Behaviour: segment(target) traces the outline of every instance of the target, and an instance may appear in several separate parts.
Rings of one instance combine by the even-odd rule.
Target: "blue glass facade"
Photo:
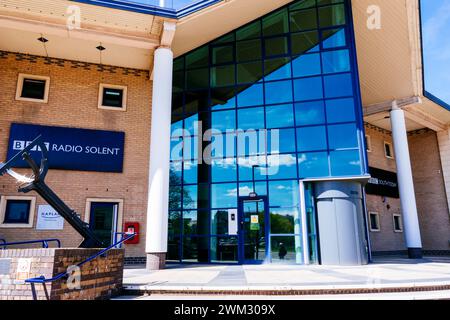
[[[266,198],[268,211],[264,245],[268,260],[276,262],[304,263],[302,239],[308,238],[309,256],[313,263],[316,258],[316,244],[314,210],[311,187],[307,185],[305,199],[300,199],[299,180],[362,176],[367,172],[364,149],[362,118],[350,7],[348,2],[343,0],[300,0],[280,9],[178,58],[174,61],[172,119],[172,137],[169,236],[168,260],[187,262],[239,262],[239,236],[229,234],[229,215],[234,209],[243,211],[241,198],[253,192]],[[306,203],[306,219],[300,219],[300,203]]]

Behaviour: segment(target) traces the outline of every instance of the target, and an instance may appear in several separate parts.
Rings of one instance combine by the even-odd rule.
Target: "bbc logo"
[[[13,150],[18,151],[22,151],[27,146],[33,142],[31,141],[26,141],[18,140],[14,140],[13,143]],[[31,151],[41,151],[41,149],[37,146],[36,146],[32,148]],[[44,144],[46,147],[48,151],[49,149],[49,145],[51,145],[47,142],[45,142]]]

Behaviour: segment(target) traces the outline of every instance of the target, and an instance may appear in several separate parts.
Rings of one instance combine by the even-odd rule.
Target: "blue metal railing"
[[[49,248],[48,243],[51,242],[56,242],[59,249],[60,247],[61,249],[61,243],[59,239],[53,238],[51,239],[47,239],[31,240],[27,241],[11,242],[6,242],[6,240],[2,239],[0,239],[3,243],[0,244],[0,247],[3,247],[3,249],[6,249],[7,246],[18,245],[27,244],[42,243],[42,247],[45,248]]]
[[[133,238],[136,234],[136,233],[131,234],[125,233],[123,233],[123,235],[127,234],[129,236],[122,236],[121,240],[114,243],[108,247],[104,249],[103,249],[94,255],[79,263],[76,266],[80,267],[85,264],[89,262],[102,255],[108,251],[120,245],[124,242]],[[39,283],[43,284],[56,281],[69,275],[67,271],[59,274],[52,278],[47,279],[43,276],[32,278],[25,280],[26,283],[32,283],[30,284]]]

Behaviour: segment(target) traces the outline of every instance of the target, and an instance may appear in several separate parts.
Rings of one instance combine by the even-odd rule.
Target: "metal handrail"
[[[6,242],[6,240],[2,239],[0,239],[0,241],[4,241],[2,242],[4,243],[0,244],[0,247],[3,247],[3,249],[6,249],[7,246],[18,245],[26,244],[41,243],[43,248],[47,248],[49,247],[48,244],[50,242],[56,242],[59,249],[60,247],[61,249],[61,243],[59,239],[53,238],[51,239],[47,239],[31,240],[27,241],[11,242]]]
[[[86,263],[91,261],[107,252],[108,251],[114,248],[118,245],[124,242],[133,238],[136,234],[136,233],[131,234],[127,233],[129,235],[126,237],[121,237],[123,238],[119,241],[100,251],[94,255],[81,262],[75,266],[80,267]],[[26,278],[25,283],[32,283],[30,284],[38,283],[42,283],[42,284],[56,281],[69,275],[67,271],[59,274],[52,278],[47,279],[43,276],[27,279]]]

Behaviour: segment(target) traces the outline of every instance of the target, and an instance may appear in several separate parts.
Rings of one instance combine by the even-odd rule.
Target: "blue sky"
[[[425,90],[434,95],[448,104],[450,104],[450,13],[450,0],[421,0],[422,11],[423,43],[424,58],[425,78]]]

